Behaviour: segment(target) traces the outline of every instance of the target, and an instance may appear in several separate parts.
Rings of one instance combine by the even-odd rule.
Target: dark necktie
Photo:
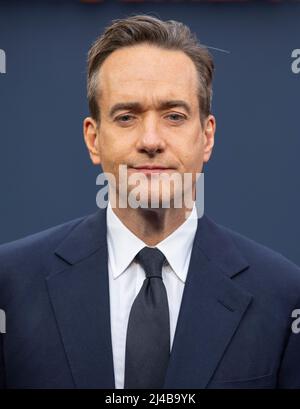
[[[170,330],[168,300],[166,290],[162,278],[162,268],[165,258],[162,252],[156,248],[144,247],[136,257],[137,260],[145,270],[146,276],[140,291],[134,301],[130,312],[127,330],[125,365],[125,376],[124,389],[154,389],[163,387],[170,351]]]

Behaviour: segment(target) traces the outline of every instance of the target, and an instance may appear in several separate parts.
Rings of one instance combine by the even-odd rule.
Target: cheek
[[[204,148],[203,133],[202,135],[200,128],[197,133],[194,136],[192,145],[193,145],[190,151],[190,163],[193,171],[198,171],[199,173],[199,169],[202,168],[204,152]]]
[[[199,171],[199,168],[201,168],[203,161],[203,157],[204,153],[203,144],[200,136],[191,138],[190,142],[186,144],[186,141],[179,142],[174,148],[178,159],[180,161],[184,171],[187,172],[192,172]]]
[[[124,139],[123,141],[111,135],[105,134],[107,135],[102,135],[102,139],[100,143],[101,155],[102,166],[105,171],[110,172],[116,174],[119,170],[119,165],[127,162],[127,158],[130,157],[132,150],[126,141]]]

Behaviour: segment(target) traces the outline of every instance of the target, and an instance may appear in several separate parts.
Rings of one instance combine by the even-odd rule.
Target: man
[[[115,21],[93,45],[88,55],[88,96],[91,116],[84,120],[84,137],[92,162],[109,175],[109,206],[94,213],[0,247],[0,308],[6,313],[6,333],[1,335],[1,355],[0,362],[2,387],[10,388],[300,388],[300,337],[292,324],[300,304],[300,269],[280,255],[236,233],[216,224],[206,216],[196,218],[196,180],[212,153],[216,123],[210,111],[213,64],[211,56],[183,24],[142,15]],[[167,176],[192,174],[192,184],[183,190],[178,181],[169,186],[169,206],[165,206],[163,191],[168,186],[168,179],[159,178],[163,174]],[[193,193],[193,206],[175,206],[175,201],[189,190]],[[128,205],[129,197],[138,185],[140,202],[138,206]],[[128,173],[124,182],[118,171],[124,164]],[[139,184],[128,183],[131,176],[137,177]],[[150,206],[154,198],[159,206]]]

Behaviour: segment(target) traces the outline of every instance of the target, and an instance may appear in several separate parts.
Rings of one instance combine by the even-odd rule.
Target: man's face
[[[215,121],[212,115],[206,118],[203,128],[200,121],[198,97],[198,78],[195,66],[191,59],[181,51],[165,50],[152,45],[143,44],[116,50],[105,60],[98,75],[101,94],[99,102],[101,116],[99,126],[90,118],[86,118],[84,124],[85,138],[93,164],[101,164],[105,173],[111,173],[115,176],[118,184],[119,165],[127,165],[129,175],[135,172],[141,172],[149,179],[152,174],[162,172],[170,174],[177,172],[182,176],[185,172],[194,174],[202,172],[203,163],[209,161],[214,141]],[[157,169],[148,169],[154,165]],[[151,183],[147,188],[151,189]]]

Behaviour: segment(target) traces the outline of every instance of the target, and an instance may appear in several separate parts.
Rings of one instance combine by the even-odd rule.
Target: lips
[[[143,164],[138,166],[133,166],[133,168],[138,169],[170,169],[167,167],[159,164],[155,164],[149,165],[147,164]]]
[[[147,164],[142,164],[144,165],[135,166],[131,167],[137,172],[141,172],[146,174],[159,173],[167,172],[175,169],[158,164],[149,165]]]

